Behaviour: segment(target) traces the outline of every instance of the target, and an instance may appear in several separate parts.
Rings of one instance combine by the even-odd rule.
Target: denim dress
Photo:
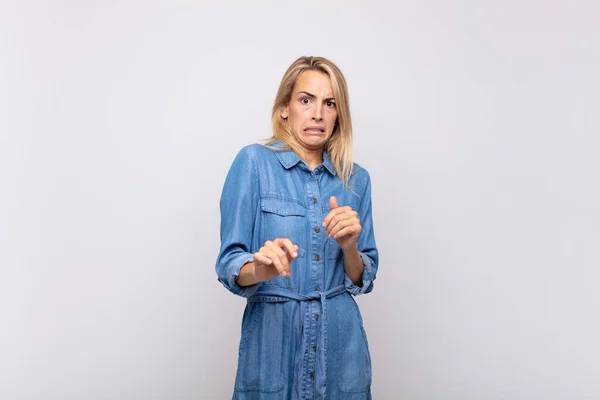
[[[370,176],[366,170],[355,164],[348,188],[344,187],[331,163],[327,153],[323,152],[323,163],[312,170],[292,151],[273,150],[260,144],[254,144],[245,147],[238,153],[226,177],[220,201],[221,221],[221,245],[216,264],[218,279],[228,291],[247,299],[243,316],[233,399],[335,399],[354,400],[371,398],[371,361],[367,338],[359,309],[353,297],[371,292],[378,267],[378,254],[373,231]],[[335,239],[329,239],[321,222],[330,213],[329,200],[330,196],[336,196],[339,206],[349,206],[358,213],[362,229],[358,242],[358,249],[364,265],[361,286],[355,285],[344,272],[343,252]],[[267,241],[286,237],[299,246],[298,257],[290,263],[291,277],[279,277],[244,288],[235,284],[240,270]],[[281,147],[283,143],[279,142],[273,146]]]

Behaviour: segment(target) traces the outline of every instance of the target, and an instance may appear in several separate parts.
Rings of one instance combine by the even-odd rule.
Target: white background
[[[375,233],[382,260],[374,292],[359,299],[373,356],[373,394],[375,399],[600,399],[600,221],[599,102],[600,84],[600,6],[595,1],[270,1],[149,1],[91,1],[1,2],[0,17],[0,399],[220,399],[231,398],[244,300],[227,292],[217,281],[214,267],[219,245],[219,198],[225,174],[241,146],[270,137],[269,113],[283,71],[300,55],[322,55],[337,63],[348,79],[355,130],[355,159],[372,173]]]

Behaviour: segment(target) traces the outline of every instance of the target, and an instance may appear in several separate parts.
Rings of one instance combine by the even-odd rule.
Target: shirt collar
[[[324,150],[323,153],[323,164],[326,169],[334,176],[336,176],[336,171],[332,164],[328,153]]]
[[[291,150],[276,150],[275,153],[283,167],[287,169],[290,169],[301,161],[299,157]],[[270,146],[278,148],[284,147],[284,145],[281,141],[277,141]]]
[[[289,169],[293,167],[298,164],[301,160],[293,151],[289,150],[276,150],[275,153],[284,168]],[[323,161],[322,165],[334,176],[336,175],[336,171],[332,164],[328,153],[323,149]],[[274,143],[273,142],[272,147],[280,148],[285,145],[280,141],[278,141]]]

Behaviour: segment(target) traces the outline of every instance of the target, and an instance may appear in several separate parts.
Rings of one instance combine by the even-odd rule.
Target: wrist
[[[249,269],[250,269],[249,273],[253,280],[259,282],[259,277],[257,276],[257,272],[255,266],[255,262],[253,262],[249,264]]]
[[[265,277],[264,276],[264,269],[262,268],[257,269],[256,267],[256,263],[254,261],[251,265],[251,269],[250,272],[253,279],[256,283],[260,283],[266,281]]]
[[[342,250],[345,256],[352,254],[358,253],[358,246],[357,242],[353,242],[348,246],[344,248],[343,246],[342,249]]]

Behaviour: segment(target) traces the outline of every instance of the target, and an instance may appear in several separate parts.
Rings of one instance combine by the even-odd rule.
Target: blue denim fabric
[[[337,399],[371,399],[371,362],[367,339],[359,309],[353,296],[372,292],[378,266],[378,255],[374,235],[371,204],[371,185],[368,171],[355,164],[348,191],[338,177],[325,151],[323,155],[323,163],[312,171],[292,151],[276,151],[258,144],[245,147],[238,153],[226,178],[220,202],[221,218],[221,245],[216,264],[216,271],[220,282],[231,292],[247,299],[242,324],[238,363],[233,399]],[[362,229],[357,244],[364,266],[361,286],[355,285],[344,272],[343,253],[335,240],[327,237],[322,221],[330,211],[328,199],[335,195],[340,206],[348,205],[359,213]],[[253,255],[265,242],[277,238],[288,238],[299,247],[299,257],[291,263],[291,278],[280,277],[248,287],[237,286],[236,280],[243,265],[253,260]]]

